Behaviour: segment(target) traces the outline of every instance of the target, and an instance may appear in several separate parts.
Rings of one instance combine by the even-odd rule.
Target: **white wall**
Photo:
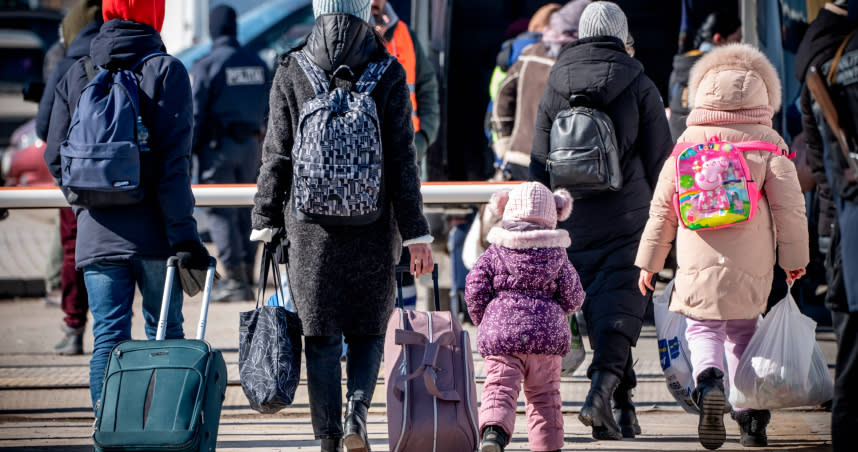
[[[164,24],[162,28],[161,35],[169,53],[175,53],[191,45],[208,39],[208,6],[209,0],[166,0],[166,10]]]

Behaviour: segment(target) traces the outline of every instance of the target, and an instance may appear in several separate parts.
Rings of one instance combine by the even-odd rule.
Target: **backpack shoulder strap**
[[[792,158],[796,155],[794,152],[791,153],[783,149],[772,143],[756,140],[758,141],[750,141],[738,143],[734,143],[734,147],[738,150],[743,152],[748,151],[764,151]]]
[[[83,57],[84,61],[84,67],[89,83],[97,76],[97,71],[93,63],[91,58],[88,56]]]
[[[291,53],[307,77],[317,95],[323,94],[328,92],[329,81],[323,70],[315,65],[306,55],[302,49]]]
[[[856,29],[849,33],[845,38],[838,48],[833,58],[831,67],[827,76],[827,81],[829,86],[833,85],[835,82],[839,63],[843,54],[848,43],[855,34],[858,29]]]
[[[396,58],[392,56],[388,56],[386,59],[379,61],[369,63],[366,69],[357,82],[357,92],[368,94],[372,92],[372,91],[381,79],[383,75]]]
[[[142,57],[131,67],[131,71],[135,72],[145,64],[145,62],[152,58],[159,56],[163,56],[168,55],[160,50],[156,50],[146,54]]]

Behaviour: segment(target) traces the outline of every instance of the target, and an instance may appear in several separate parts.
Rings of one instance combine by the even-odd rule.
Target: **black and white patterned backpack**
[[[329,225],[362,225],[375,221],[381,214],[381,182],[383,170],[383,160],[380,124],[375,103],[370,94],[395,58],[391,56],[382,61],[370,63],[357,82],[355,92],[340,88],[330,89],[330,82],[324,71],[313,63],[302,50],[291,54],[302,68],[315,90],[315,96],[307,100],[302,106],[292,152],[294,207],[298,219],[305,222]]]

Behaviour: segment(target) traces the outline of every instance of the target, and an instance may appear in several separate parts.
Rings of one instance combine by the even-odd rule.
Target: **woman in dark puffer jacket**
[[[638,244],[648,217],[649,206],[661,167],[671,151],[672,143],[663,103],[653,82],[644,74],[642,65],[628,55],[624,44],[628,36],[626,16],[615,3],[600,1],[588,5],[579,20],[579,40],[564,47],[552,69],[538,112],[530,168],[530,178],[550,185],[546,163],[552,124],[558,113],[569,108],[571,94],[585,94],[594,107],[606,113],[614,124],[622,168],[623,186],[620,191],[610,191],[575,201],[576,215],[561,224],[575,239],[567,251],[580,276],[587,295],[583,308],[594,357],[587,373],[591,380],[591,388],[582,408],[580,420],[592,428],[595,439],[619,439],[640,433],[629,391],[636,385],[631,348],[636,344],[649,298],[635,289],[639,272],[634,263]],[[612,416],[610,399],[613,395],[620,425]]]

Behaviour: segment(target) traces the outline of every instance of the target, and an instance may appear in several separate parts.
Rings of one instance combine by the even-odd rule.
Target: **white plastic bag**
[[[479,212],[474,217],[473,221],[466,235],[462,251],[462,259],[463,263],[468,270],[472,269],[481,254],[486,250],[482,248],[480,241],[481,228],[482,226],[481,212]]]
[[[734,390],[730,396],[730,402],[734,407],[750,409],[770,409],[817,405],[833,399],[833,382],[828,370],[827,364],[817,343],[815,334],[816,322],[801,313],[789,292],[786,297],[776,304],[760,323],[738,364],[735,375]]]
[[[665,375],[668,390],[686,412],[693,414],[699,413],[692,399],[691,393],[695,387],[688,345],[685,337],[686,319],[683,315],[669,311],[670,298],[673,291],[674,284],[672,280],[666,287],[662,295],[653,298],[654,319],[656,328],[660,362]]]
[[[562,377],[572,376],[585,359],[586,355],[582,336],[576,319],[576,315],[572,313],[568,318],[571,334],[570,351],[562,358],[561,375]]]

